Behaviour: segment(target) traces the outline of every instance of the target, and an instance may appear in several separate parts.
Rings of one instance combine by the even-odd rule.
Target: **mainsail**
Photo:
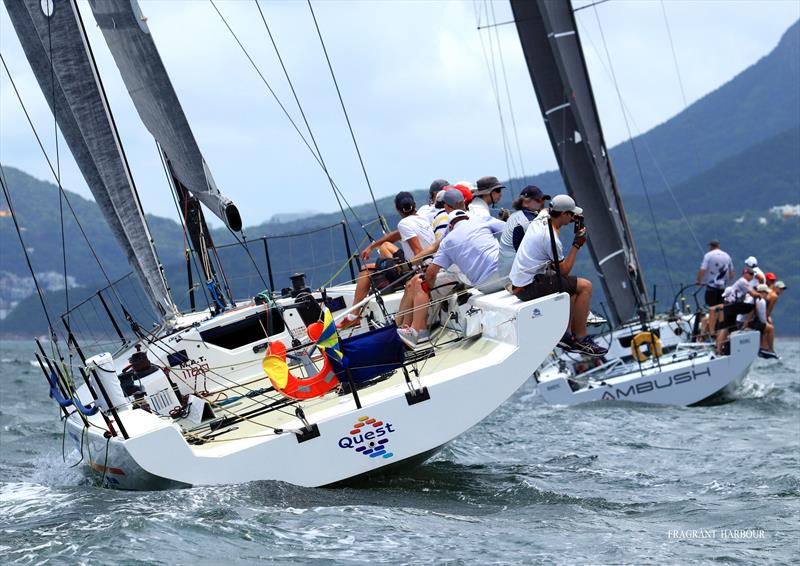
[[[570,2],[566,0],[511,0],[512,10],[528,68],[556,157],[568,192],[585,211],[586,224],[590,229],[589,245],[592,257],[603,286],[613,320],[618,323],[630,320],[647,302],[647,295],[634,245],[604,140],[574,16]]]
[[[173,318],[176,311],[148,229],[122,147],[93,58],[75,1],[5,0],[5,4],[15,30],[42,91],[52,110],[62,133],[98,205],[157,313],[167,319]]]
[[[90,0],[90,5],[96,20],[103,34],[142,121],[161,147],[176,179],[234,231],[241,231],[242,223],[237,207],[231,200],[220,193],[203,158],[188,122],[136,0]]]

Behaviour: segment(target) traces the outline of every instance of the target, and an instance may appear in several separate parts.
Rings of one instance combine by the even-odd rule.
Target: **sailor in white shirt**
[[[447,210],[445,210],[444,197],[446,190],[440,190],[435,199],[435,212],[431,222],[433,231],[434,233],[435,241],[440,241],[447,231],[449,219]]]
[[[452,285],[458,281],[454,278],[443,283],[439,273],[456,267],[465,278],[480,290],[487,293],[503,290],[497,272],[499,253],[499,245],[496,235],[502,231],[505,223],[493,218],[470,218],[466,215],[458,215],[454,213],[451,217],[448,234],[443,238],[419,288],[421,292],[416,294],[414,300],[414,319],[411,328],[397,330],[400,337],[408,346],[413,347],[428,337],[426,321],[429,296],[444,286],[448,287],[447,293],[452,292]],[[463,200],[463,195],[455,189],[446,191],[445,203]]]
[[[746,315],[753,311],[754,307],[752,300],[757,294],[752,284],[755,279],[754,272],[748,267],[744,267],[742,276],[724,290],[723,295],[724,304],[713,307],[709,310],[709,327],[711,336],[716,332],[717,353],[723,354],[723,346],[731,329],[735,329],[740,315]],[[750,302],[746,301],[750,296]]]
[[[369,244],[362,253],[362,257],[366,262],[373,250],[378,249],[380,258],[376,263],[366,264],[359,274],[352,303],[360,303],[367,295],[371,286],[370,279],[374,274],[373,284],[381,289],[392,283],[403,274],[400,267],[417,254],[433,244],[435,240],[431,223],[417,214],[414,198],[409,192],[402,191],[395,196],[395,207],[401,217],[396,230]],[[359,312],[348,313],[337,327],[341,328],[352,326],[360,321]],[[393,244],[400,241],[401,249]]]
[[[483,292],[490,293],[502,289],[497,272],[499,253],[499,244],[495,234],[502,232],[505,223],[493,218],[471,218],[461,222],[458,230],[454,230],[451,219],[451,233],[443,240],[426,273],[426,281],[430,280],[431,287],[436,274],[441,269],[447,269],[455,264],[471,283]]]
[[[429,198],[428,202],[417,210],[417,214],[421,217],[426,218],[432,225],[435,216],[438,210],[435,206],[435,200],[438,193],[442,191],[445,187],[449,185],[449,182],[443,179],[436,179],[431,184],[429,190]]]
[[[477,181],[477,188],[473,193],[473,201],[469,204],[468,213],[471,218],[491,217],[490,206],[493,206],[501,200],[502,196],[502,191],[505,187],[496,177],[490,176],[485,176]]]
[[[513,201],[512,206],[516,211],[507,220],[500,239],[500,264],[498,270],[502,275],[509,275],[516,253],[529,226],[543,208],[545,201],[551,199],[550,195],[545,195],[537,186],[529,185],[522,190],[518,198]]]
[[[775,358],[778,356],[771,350],[770,345],[774,337],[774,326],[769,320],[767,312],[767,301],[770,291],[769,286],[765,284],[759,284],[756,289],[757,296],[754,300],[755,307],[745,325],[748,328],[759,331],[761,336],[760,343],[759,357],[766,358]]]
[[[755,280],[752,284],[754,290],[756,286],[761,283],[766,283],[765,273],[759,268],[757,258],[754,256],[749,256],[745,261],[745,266],[751,269],[755,276]]]
[[[723,303],[722,293],[725,287],[732,281],[734,273],[732,261],[729,254],[720,249],[720,244],[718,240],[711,240],[709,243],[709,250],[704,256],[695,283],[705,285],[705,301],[707,306],[711,307]]]
[[[559,288],[571,296],[570,325],[559,345],[569,350],[595,356],[602,356],[608,351],[595,343],[587,333],[587,322],[592,293],[592,283],[588,280],[570,275],[578,252],[586,241],[586,229],[582,228],[576,233],[568,256],[564,257],[561,241],[558,235],[559,230],[573,221],[575,217],[583,212],[568,195],[557,195],[551,201],[548,215],[540,215],[531,222],[518,249],[509,275],[513,292],[520,300],[527,301],[557,292]],[[556,258],[559,263],[560,273],[555,272]],[[558,259],[553,255],[554,246]]]

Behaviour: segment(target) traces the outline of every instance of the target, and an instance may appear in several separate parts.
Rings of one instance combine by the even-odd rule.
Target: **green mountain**
[[[776,313],[782,334],[800,335],[800,258],[800,223],[797,218],[782,219],[768,212],[771,206],[800,203],[800,22],[789,27],[777,47],[768,55],[673,118],[634,139],[643,164],[661,241],[668,260],[666,267],[627,142],[610,150],[625,201],[647,284],[656,286],[662,308],[671,303],[670,277],[674,286],[693,281],[707,240],[718,237],[740,267],[744,258],[755,254],[766,269],[774,271],[792,288],[780,301]],[[264,243],[257,238],[267,235],[275,289],[289,286],[288,275],[304,271],[313,285],[345,280],[351,276],[346,264],[345,237],[340,213],[304,216],[302,230],[318,230],[299,238],[281,238],[299,230],[294,221],[271,221],[247,228],[249,251],[237,246],[220,248],[227,278],[236,297],[247,297],[270,285]],[[47,275],[48,301],[54,314],[64,311],[61,211],[57,187],[6,165],[2,168],[36,273]],[[107,283],[93,256],[98,255],[108,277],[114,280],[130,271],[95,203],[70,192],[68,197],[86,233],[86,240],[62,200],[68,270],[78,287],[70,292],[71,306]],[[34,289],[22,283],[29,276],[10,216],[0,214],[0,315]],[[148,215],[149,225],[178,303],[185,307],[188,303],[183,231],[176,221]],[[45,327],[37,297],[29,295],[0,322],[0,334],[41,334]],[[367,233],[379,234],[372,203],[356,206],[348,216],[347,241],[353,250],[367,242]],[[513,181],[516,188],[531,181],[552,194],[563,190],[559,172],[552,172]],[[391,226],[398,222],[391,196],[376,203]],[[219,247],[233,242],[232,235],[223,228],[212,233]],[[587,253],[575,269],[584,276],[593,272]],[[674,189],[666,194],[659,167]],[[693,231],[689,230],[674,201],[678,200]],[[596,284],[595,307],[600,308],[602,294]],[[197,294],[198,305],[205,306],[202,289]],[[418,203],[426,199],[426,191],[417,191]],[[89,328],[98,315],[86,314]],[[0,195],[0,213],[9,208]],[[506,207],[513,195],[506,191]],[[194,283],[200,279],[193,269]]]
[[[665,190],[664,179],[672,186],[678,185],[712,166],[780,133],[800,124],[800,20],[789,27],[773,51],[723,85],[699,99],[682,112],[639,136],[632,138],[638,154],[647,188],[651,194]],[[625,196],[644,193],[630,142],[625,142],[609,149],[620,189]],[[549,191],[563,192],[563,184],[557,170],[524,179]]]
[[[87,241],[101,260],[110,278],[115,279],[130,271],[124,256],[94,201],[68,191],[68,200],[59,201],[59,188],[51,182],[39,180],[13,167],[3,166],[2,170],[34,268],[38,272],[59,272],[63,270],[61,223],[61,210],[64,218],[64,239],[67,243],[67,261],[69,266],[81,266],[78,270],[71,268],[69,273],[76,277],[80,285],[104,279]],[[164,262],[170,262],[182,256],[183,231],[175,221],[147,214],[148,225]],[[28,275],[11,216],[0,217],[0,270],[21,275]],[[4,195],[0,192],[0,210],[9,210]],[[70,204],[79,218],[86,238],[82,233],[70,209]]]
[[[767,207],[776,202],[783,204],[787,194],[780,191],[778,201],[764,201],[757,209],[748,204],[719,211],[698,213],[695,208],[684,207],[700,246],[694,239],[683,220],[667,214],[658,214],[658,229],[668,262],[665,266],[650,218],[636,205],[628,213],[647,283],[655,287],[661,310],[668,308],[680,285],[693,281],[708,239],[719,238],[739,269],[748,255],[756,255],[764,269],[776,272],[790,287],[781,299],[775,313],[781,335],[800,335],[800,256],[800,218],[783,218],[769,213]],[[321,285],[338,272],[333,283],[349,279],[342,226],[338,215],[320,215],[306,220],[302,226],[331,226],[297,238],[278,237],[268,241],[276,290],[289,285],[289,275],[300,270],[306,273],[312,286]],[[32,255],[37,271],[61,271],[60,231],[57,214],[56,188],[51,185],[37,196],[46,196],[38,207],[29,202],[26,207],[50,212],[50,218],[39,225],[23,222],[29,229],[22,233],[27,245],[34,248]],[[221,249],[220,254],[234,295],[240,298],[251,296],[269,285],[263,243],[252,236],[249,244],[250,256],[239,246]],[[166,267],[175,299],[187,308],[186,269],[181,252],[182,234],[177,223],[165,219],[149,220],[158,227],[157,238],[162,259],[171,258]],[[70,291],[70,305],[75,305],[105,285],[90,254],[80,250],[79,241],[69,240],[69,271],[83,287]],[[20,302],[0,324],[0,333],[18,335],[43,334],[47,327],[37,297],[32,295]],[[87,230],[100,236],[95,248],[107,269],[118,276],[129,270],[119,252],[110,243],[110,234],[103,222],[82,222]],[[702,198],[715,202],[726,202],[725,189],[736,182],[746,186],[749,181],[740,179],[738,166],[715,168],[716,174]],[[16,235],[11,233],[9,216],[0,217],[0,234],[5,242],[0,257],[0,273],[21,269]],[[112,330],[95,304],[81,309],[73,325],[85,329],[101,328],[109,334]],[[595,282],[594,308],[601,311],[603,296],[588,255],[584,252],[576,265],[575,273],[588,277]],[[46,293],[51,314],[60,314],[66,309],[64,289]],[[140,291],[127,284],[124,294],[137,312],[144,313],[144,302]],[[72,205],[86,206],[88,218],[97,218],[94,204],[70,193]],[[708,180],[707,172],[686,182],[686,196],[690,195],[690,188]],[[794,193],[800,201],[800,173],[794,172]],[[271,237],[292,233],[292,227],[281,226],[282,232],[270,232]],[[380,199],[379,208],[388,212],[392,199]],[[780,170],[791,168],[790,161],[772,162]],[[362,236],[361,227],[352,223],[351,228],[356,237]],[[773,188],[762,183],[760,192],[769,195]],[[397,223],[396,213],[388,214],[389,224]],[[22,172],[14,171],[17,182],[26,178]],[[756,178],[760,167],[746,167]],[[205,306],[202,292],[198,292],[198,305]],[[264,280],[254,271],[253,262],[258,265]],[[268,223],[250,233],[272,228]],[[44,183],[27,177],[32,186]],[[5,168],[7,178],[12,179],[11,168]],[[745,154],[760,155],[756,150]],[[46,261],[53,262],[48,270]]]
[[[659,218],[679,218],[681,209],[686,213],[695,214],[703,212],[715,213],[722,212],[742,213],[746,211],[764,211],[774,206],[800,202],[800,123],[719,162],[707,170],[681,183],[673,188],[672,194],[661,192],[651,196],[651,203]],[[644,215],[648,213],[647,201],[643,195],[632,195],[624,197],[626,210]]]

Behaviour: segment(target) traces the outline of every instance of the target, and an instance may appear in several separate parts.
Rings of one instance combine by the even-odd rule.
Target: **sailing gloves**
[[[585,227],[583,227],[575,234],[573,242],[573,246],[577,249],[579,249],[585,244],[587,236],[586,235],[587,231]]]

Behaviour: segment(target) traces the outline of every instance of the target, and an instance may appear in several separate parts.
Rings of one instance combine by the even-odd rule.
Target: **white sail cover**
[[[90,0],[90,6],[122,76],[125,85],[144,124],[160,145],[170,163],[175,178],[230,228],[235,231],[241,230],[242,222],[237,208],[231,200],[220,193],[203,158],[137,2],[133,0]]]
[[[12,23],[41,89],[55,116],[59,127],[105,219],[135,272],[156,312],[166,319],[172,319],[176,311],[154,247],[97,70],[95,66],[77,6],[73,0],[46,2],[39,0],[4,0]]]

